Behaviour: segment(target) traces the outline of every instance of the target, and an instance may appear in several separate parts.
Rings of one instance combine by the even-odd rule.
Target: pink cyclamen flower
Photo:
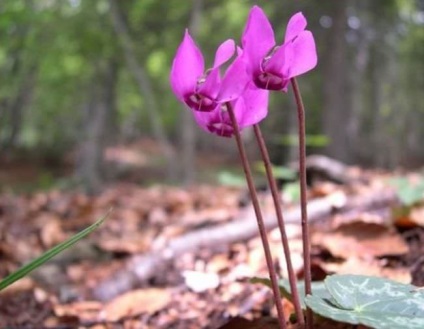
[[[273,28],[262,9],[255,5],[250,11],[249,16],[242,38],[242,44],[248,67],[248,71],[252,79],[257,87],[270,90],[280,90],[287,91],[287,86],[290,79],[300,75],[314,68],[317,63],[317,53],[314,38],[311,32],[305,29],[307,22],[303,14],[299,12],[292,16],[288,23],[285,35],[284,43],[280,46],[276,46]]]
[[[235,44],[233,40],[227,40],[220,45],[217,49],[214,62],[213,67],[205,72],[203,55],[189,34],[186,30],[183,40],[178,49],[172,65],[170,77],[171,86],[173,91],[179,100],[183,102],[194,111],[207,112],[213,111],[219,104],[232,101],[238,98],[244,91],[249,81],[249,77],[246,70],[246,63],[238,56],[234,62],[229,66],[223,78],[221,80],[220,67],[228,61],[235,53]]]
[[[265,118],[268,112],[268,105],[269,91],[265,90],[259,89],[252,83],[250,83],[241,96],[231,102],[222,104],[210,112],[194,112],[195,119],[199,126],[208,132],[225,137],[232,137],[234,133],[234,129],[229,115],[227,105],[233,106],[232,107],[240,130],[253,125]]]

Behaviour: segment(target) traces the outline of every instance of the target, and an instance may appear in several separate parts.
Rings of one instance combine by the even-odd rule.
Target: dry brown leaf
[[[385,255],[401,255],[408,252],[408,246],[401,236],[392,228],[372,223],[354,222],[342,225],[332,232],[323,233],[317,232],[312,237],[313,244],[319,245],[326,249],[334,256],[343,258],[358,257],[363,258],[384,256]]]
[[[419,226],[424,227],[424,204],[419,204],[412,207],[401,206],[394,208],[392,212],[394,219],[394,223],[397,227],[408,228],[413,228]]]
[[[166,189],[162,200],[165,202],[165,208],[168,212],[180,214],[192,209],[193,205],[193,199],[191,195],[186,191],[179,189]]]
[[[14,259],[22,263],[25,263],[37,257],[42,253],[42,249],[39,244],[39,240],[37,236],[33,235],[24,240],[17,240],[13,241],[11,235],[10,237],[13,244],[9,246],[9,250],[13,256]]]
[[[215,255],[209,260],[207,264],[206,271],[210,272],[219,273],[225,270],[230,268],[231,264],[229,259],[227,255],[225,254],[218,254],[216,255]]]
[[[59,243],[63,242],[66,238],[66,234],[63,232],[61,220],[58,216],[53,214],[44,213],[36,218],[36,222],[39,227],[40,225],[40,238],[45,248],[50,248]]]
[[[349,258],[346,262],[338,263],[325,263],[323,262],[318,264],[328,273],[349,274],[355,274],[375,276],[387,278],[396,281],[407,284],[411,283],[412,279],[411,274],[409,269],[400,267],[398,268],[392,268],[384,267],[381,261],[375,260],[366,260],[358,258]]]
[[[314,184],[314,185],[310,191],[311,195],[311,197],[324,197],[329,195],[335,192],[341,188],[337,185],[333,183],[329,182],[321,182]]]
[[[280,327],[277,318],[266,317],[262,317],[258,319],[254,320],[249,320],[245,318],[238,317],[234,317],[228,322],[224,325],[217,329],[277,329]],[[289,323],[287,328],[292,329],[298,329],[301,327],[298,325]],[[319,327],[319,329],[325,328],[323,327]]]
[[[151,240],[146,238],[142,235],[137,235],[133,234],[133,236],[125,237],[106,237],[97,242],[99,248],[105,251],[117,253],[125,253],[129,254],[140,253],[144,252],[148,250],[150,246]]]
[[[396,216],[394,221],[394,225],[397,227],[404,228],[408,229],[413,228],[417,226],[411,219],[409,215],[403,215],[401,216]]]
[[[224,325],[219,328],[220,329],[247,329],[252,328],[252,323],[251,321],[241,317],[235,317],[228,321],[225,325]]]
[[[264,253],[262,248],[258,246],[259,247],[253,248],[249,251],[248,257],[248,261],[247,261],[249,268],[255,273],[257,273],[266,265]]]
[[[5,290],[0,291],[0,300],[4,300],[5,296],[8,294],[16,294],[19,292],[24,291],[31,290],[36,286],[33,279],[29,277],[23,277],[23,278],[15,282],[11,285]]]
[[[180,236],[181,235],[185,232],[188,231],[184,227],[176,225],[170,225],[165,227],[164,227],[160,234],[155,242],[155,244],[156,246],[156,243],[160,243],[160,241],[169,240],[174,237]]]
[[[80,301],[82,302],[77,302],[69,304],[60,305],[60,304],[54,306],[53,309],[54,312],[57,317],[62,317],[66,318],[70,317],[74,317],[78,318],[81,322],[88,321],[96,321],[103,305],[99,302],[95,301]]]
[[[119,296],[105,305],[100,315],[101,320],[110,321],[117,321],[128,316],[134,316],[143,313],[153,313],[161,309],[167,305],[171,298],[170,290],[154,288],[149,289],[142,289],[134,290]]]
[[[162,207],[154,207],[149,213],[148,217],[148,221],[153,224],[162,224],[162,225],[166,224],[167,221],[169,217]]]
[[[424,204],[422,204],[418,206],[412,208],[409,215],[410,220],[417,225],[420,226],[424,227]]]
[[[121,230],[123,225],[124,226],[126,231],[127,230],[137,230],[139,226],[142,219],[142,215],[134,209],[128,208],[122,208],[118,210],[117,210],[112,213],[114,217],[118,219],[118,221],[121,225]]]
[[[217,223],[227,221],[235,215],[233,210],[229,208],[208,208],[203,210],[197,211],[190,211],[184,214],[179,221],[182,225],[187,226],[202,225],[206,222],[215,222]]]
[[[37,192],[39,193],[35,193],[28,202],[27,208],[28,207],[30,211],[37,212],[38,212],[47,204],[48,200],[48,196],[46,193],[42,192]]]

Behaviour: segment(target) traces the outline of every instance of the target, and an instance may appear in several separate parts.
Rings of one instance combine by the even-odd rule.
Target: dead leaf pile
[[[116,285],[108,288],[126,291],[107,301],[94,300],[92,292],[99,284],[131,266],[130,258],[160,249],[175,238],[187,233],[234,221],[244,210],[239,207],[245,191],[229,187],[197,186],[186,188],[159,186],[144,188],[129,184],[120,183],[110,187],[97,197],[92,197],[75,192],[51,191],[25,195],[0,194],[0,278],[4,276],[48,249],[86,227],[112,207],[114,211],[100,229],[35,272],[30,277],[10,287],[0,294],[0,327],[11,326],[56,326],[108,328],[112,325],[141,329],[154,328],[196,329],[201,328],[275,328],[275,321],[266,318],[275,316],[270,290],[265,287],[249,284],[247,278],[254,276],[267,276],[266,265],[259,238],[216,246],[212,249],[201,248],[175,257],[170,256],[170,263],[156,269],[153,277],[146,282],[138,280],[136,271],[131,278],[115,279]],[[420,258],[424,251],[424,230],[418,219],[412,231],[394,226],[390,206],[378,205],[371,210],[356,207],[323,219],[313,225],[311,235],[313,246],[313,277],[320,278],[331,273],[353,273],[383,276],[403,282],[417,282],[424,277],[424,259]],[[335,210],[343,208],[352,196],[382,192],[387,175],[363,172],[365,179],[343,186],[328,182],[318,183],[309,192],[310,199],[325,197]],[[300,280],[302,276],[302,249],[300,225],[291,223],[287,228],[294,267]],[[282,276],[287,277],[278,229],[269,233],[273,255]],[[260,195],[266,214],[273,214],[271,197],[266,192]],[[284,301],[285,312],[288,318],[293,309],[289,302]],[[293,208],[294,204],[286,204],[286,209]],[[231,324],[224,325],[236,316]]]

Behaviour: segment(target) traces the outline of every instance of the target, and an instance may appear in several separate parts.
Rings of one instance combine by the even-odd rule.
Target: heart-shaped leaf
[[[363,324],[378,329],[407,329],[424,328],[424,293],[414,286],[400,283],[391,280],[374,277],[357,275],[334,275],[326,278],[325,285],[332,298],[327,298],[316,295],[308,295],[305,300],[306,304],[316,313],[328,318],[338,321],[354,324]]]
[[[379,303],[380,301],[389,302],[393,300],[397,303],[402,299],[409,298],[419,294],[419,292],[415,292],[417,287],[411,285],[399,283],[392,280],[369,276],[357,275],[333,275],[327,277],[324,282],[328,290],[340,307],[345,309],[374,308],[373,305]]]

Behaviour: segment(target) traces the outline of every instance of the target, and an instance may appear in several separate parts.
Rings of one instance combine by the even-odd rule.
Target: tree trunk
[[[111,121],[116,115],[116,99],[115,95],[116,91],[117,71],[117,67],[115,62],[110,60],[109,62],[99,64],[97,71],[93,79],[91,94],[84,110],[84,138],[81,145],[77,169],[77,176],[83,187],[87,193],[92,194],[99,192],[105,180],[107,175],[104,157],[105,149],[113,139],[112,132],[108,129],[111,125]]]
[[[347,134],[349,148],[355,161],[359,161],[365,157],[363,145],[365,145],[366,141],[361,131],[363,115],[364,99],[364,84],[366,83],[365,74],[369,64],[370,50],[370,39],[369,35],[370,31],[369,20],[367,16],[368,10],[368,6],[362,2],[351,0],[350,5],[356,10],[355,14],[361,21],[361,26],[354,32],[356,39],[353,45],[353,55],[352,64],[353,70],[349,73],[350,105],[350,115],[346,130]]]
[[[346,118],[349,116],[347,103],[346,68],[347,61],[346,52],[345,34],[347,17],[346,14],[346,0],[339,0],[334,2],[332,16],[333,24],[329,31],[327,50],[325,55],[323,87],[324,97],[323,128],[323,132],[329,137],[330,142],[325,151],[330,156],[345,162],[349,162],[350,158],[347,145],[346,128],[347,123]]]
[[[132,74],[137,83],[141,95],[142,95],[145,102],[147,111],[146,111],[152,127],[154,136],[160,144],[167,160],[168,168],[168,177],[172,179],[176,178],[175,163],[175,152],[165,133],[161,119],[158,105],[154,96],[154,92],[147,74],[142,66],[137,61],[133,43],[131,39],[127,25],[123,17],[118,4],[117,0],[109,0],[112,19],[115,31],[123,49],[125,60],[129,70]]]
[[[20,40],[16,45],[12,47],[8,56],[14,60],[9,72],[0,72],[4,74],[8,74],[10,77],[9,83],[14,87],[10,97],[6,97],[2,103],[2,108],[0,108],[0,129],[3,130],[3,135],[0,133],[0,148],[6,150],[10,150],[16,147],[17,141],[22,127],[24,115],[24,109],[31,99],[37,73],[37,63],[35,63],[31,55],[24,46],[27,40],[34,22],[27,22],[16,27],[11,37]],[[33,10],[33,0],[26,0],[25,5]]]
[[[22,80],[14,98],[9,106],[8,110],[10,118],[9,126],[8,129],[9,133],[5,140],[4,145],[6,150],[10,150],[16,147],[17,141],[22,127],[24,116],[24,112],[25,108],[29,103],[32,97],[33,91],[37,73],[37,69],[34,65],[33,67],[29,68],[29,71],[25,73],[21,80]]]

